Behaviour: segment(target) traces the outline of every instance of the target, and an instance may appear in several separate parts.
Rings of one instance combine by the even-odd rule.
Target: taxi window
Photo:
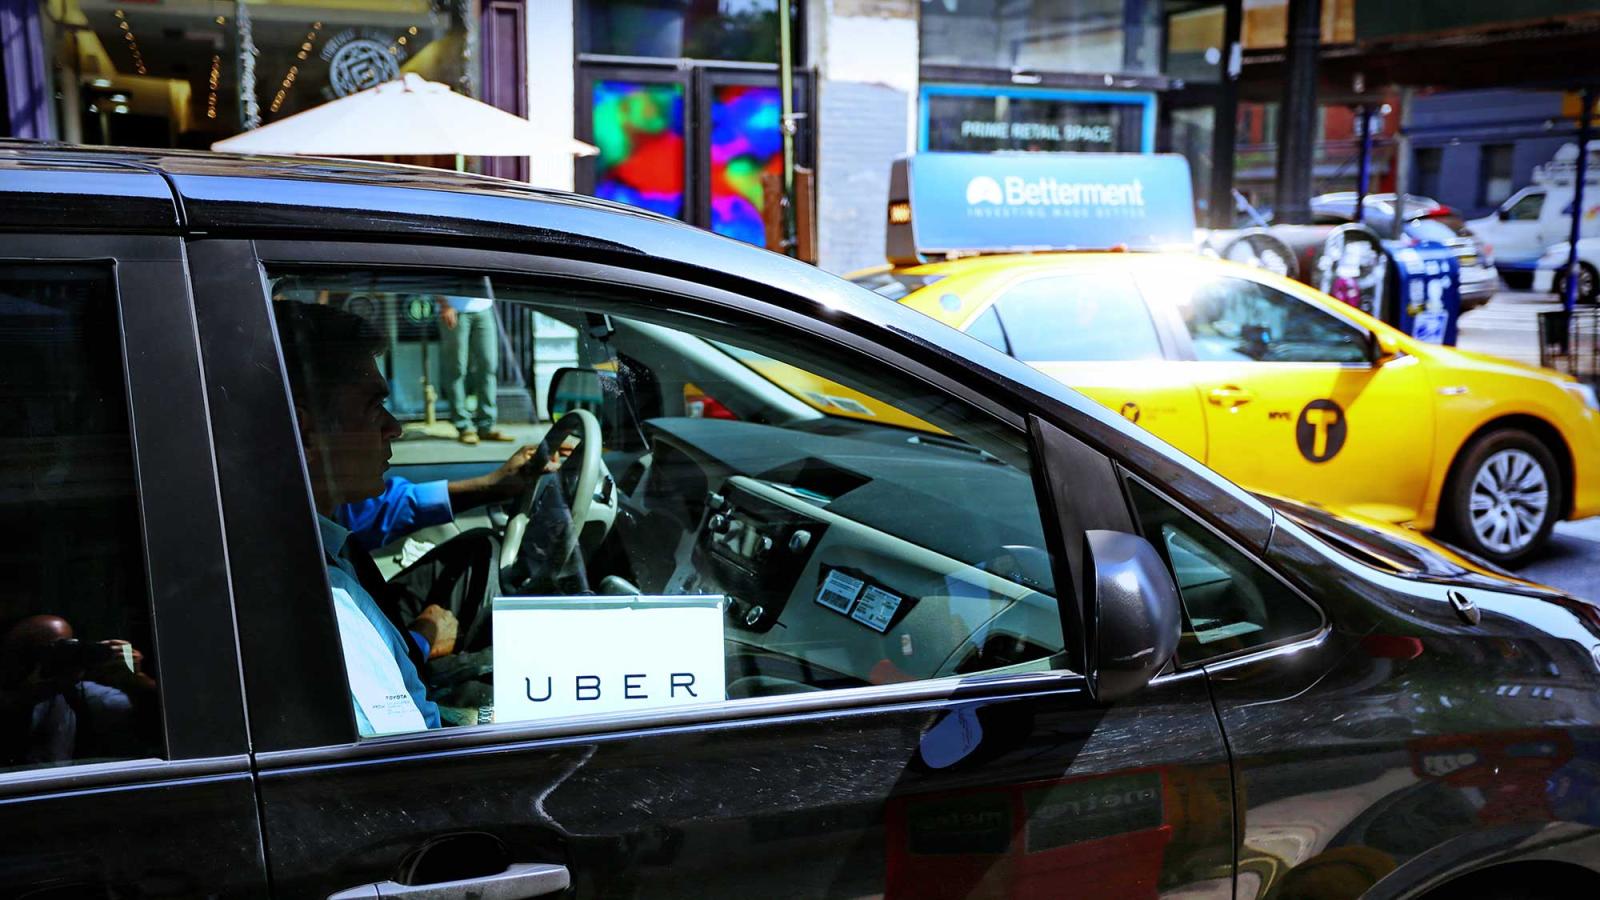
[[[1191,281],[1175,279],[1164,281],[1162,291],[1167,299],[1178,304],[1180,315],[1191,337],[1196,358],[1202,361],[1314,362],[1361,363],[1368,361],[1367,333],[1288,294],[1247,279],[1228,277],[1204,277]]]
[[[1145,536],[1162,554],[1175,578],[1184,608],[1184,626],[1178,653],[1185,662],[1193,662],[1275,642],[1316,630],[1321,624],[1321,614],[1295,595],[1280,581],[1206,527],[1139,482],[1130,483],[1135,505]]]
[[[1030,279],[1008,289],[996,303],[1014,356],[1025,362],[1146,360],[1163,358],[1162,348],[1144,300],[1127,273],[1107,271]]]
[[[1006,335],[994,306],[990,306],[967,326],[966,333],[1003,352],[1010,353],[1010,348]]]
[[[333,606],[356,725],[363,736],[494,722],[533,721],[1007,671],[1047,670],[1061,664],[1064,640],[1027,437],[899,372],[788,332],[677,317],[661,304],[502,279],[290,269],[270,272],[275,320],[315,496]],[[440,357],[465,343],[463,372],[489,351],[449,333],[479,326],[498,355],[499,376],[485,385],[440,383]],[[500,393],[490,436],[475,390]],[[506,402],[531,383],[549,391],[539,402]],[[545,374],[540,360],[560,343],[563,371]],[[453,323],[408,320],[412,311],[441,316],[454,304]],[[477,441],[460,452],[476,421]]]

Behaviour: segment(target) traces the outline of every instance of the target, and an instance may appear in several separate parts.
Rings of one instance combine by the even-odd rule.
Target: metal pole
[[[1579,137],[1579,150],[1574,181],[1574,193],[1572,204],[1568,259],[1565,267],[1566,277],[1563,302],[1570,322],[1570,316],[1574,309],[1581,280],[1578,248],[1584,206],[1585,184],[1587,176],[1588,144],[1590,140],[1595,96],[1595,88],[1586,86],[1582,91]]]
[[[1320,46],[1321,0],[1289,0],[1287,35],[1287,67],[1278,134],[1278,166],[1275,207],[1277,221],[1287,224],[1309,224],[1311,220],[1310,202],[1314,159],[1314,141],[1317,130],[1317,75]]]
[[[1364,104],[1358,107],[1358,113],[1360,117],[1360,151],[1355,212],[1355,220],[1358,224],[1364,221],[1364,203],[1370,188],[1370,176],[1372,144],[1372,117],[1370,107]]]
[[[1224,7],[1223,52],[1216,107],[1214,111],[1211,180],[1209,187],[1209,213],[1211,227],[1217,229],[1232,228],[1234,223],[1234,183],[1236,171],[1238,100],[1238,81],[1242,65],[1242,43],[1243,0],[1227,0]]]
[[[787,255],[794,256],[798,251],[796,228],[794,182],[794,139],[797,128],[793,106],[793,68],[791,32],[791,0],[778,0],[781,112],[781,124],[783,147],[783,247]]]

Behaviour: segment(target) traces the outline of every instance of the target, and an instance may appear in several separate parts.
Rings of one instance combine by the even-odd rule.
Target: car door
[[[1229,479],[1249,488],[1348,510],[1386,521],[1408,521],[1419,514],[1433,464],[1433,394],[1420,361],[1406,356],[1374,363],[1369,332],[1355,323],[1296,294],[1245,273],[1194,264],[1167,274],[1148,273],[1140,279],[1145,292],[1175,320],[1195,360],[1184,364],[1205,402],[1208,465]]]
[[[1002,334],[1009,354],[1102,403],[1201,462],[1206,460],[1206,420],[1199,397],[1186,366],[1172,358],[1176,348],[1170,336],[1159,329],[1123,262],[1083,261],[1069,268],[1020,278],[1001,289],[991,307],[978,315],[963,329],[993,345],[995,334]]]
[[[267,884],[248,753],[218,503],[181,239],[35,232],[0,235],[0,894],[26,897],[265,896]],[[167,197],[165,184],[152,174],[102,171],[96,185]],[[39,195],[18,197],[0,171],[0,206],[26,219]],[[101,219],[133,222],[118,200],[99,198]],[[35,170],[20,193],[64,183]]]
[[[646,271],[506,253],[357,244],[203,241],[192,255],[213,416],[222,441],[224,495],[273,886],[281,896],[372,896],[379,881],[460,882],[434,896],[467,896],[497,875],[524,878],[524,895],[619,896],[1053,896],[1068,888],[1094,896],[1231,895],[1233,852],[1227,757],[1201,672],[1168,673],[1119,706],[1095,705],[1070,660],[1082,657],[1075,585],[1083,528],[1133,528],[1107,457],[1071,435],[1072,412],[959,385],[886,341],[874,325],[837,323]],[[340,304],[356,288],[371,296],[491,294],[505,315],[533,311],[582,328],[575,356],[629,391],[618,405],[638,414],[606,426],[606,449],[643,434],[651,452],[590,482],[617,538],[583,554],[590,598],[523,595],[493,600],[496,684],[491,706],[464,710],[473,725],[361,738],[353,718],[327,572],[273,327],[284,303]],[[660,620],[660,639],[641,642],[622,624],[580,654],[596,674],[517,678],[565,650],[527,661],[509,629],[537,611],[545,626],[517,632],[531,647],[622,607],[640,611],[687,608]],[[695,682],[708,698],[679,697],[651,661],[661,654],[699,652],[706,604],[721,608],[727,683]],[[831,417],[790,389],[786,368],[873,399],[937,430],[878,427],[864,413]],[[556,693],[576,702],[650,703],[577,718],[525,711]],[[587,406],[549,423],[505,420],[499,426],[536,440],[551,426],[587,436]],[[429,681],[444,721],[459,720],[463,695]],[[592,466],[583,436],[551,477]],[[579,512],[580,490],[567,510],[584,538],[596,517]],[[313,485],[327,473],[312,459]]]

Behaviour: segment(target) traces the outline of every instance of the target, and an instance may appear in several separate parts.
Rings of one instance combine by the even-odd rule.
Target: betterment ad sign
[[[725,598],[718,596],[672,596],[664,597],[497,597],[493,610],[494,650],[494,717],[497,722],[537,720],[719,702],[726,699],[723,634]]]
[[[1138,250],[1193,246],[1195,224],[1191,178],[1187,161],[1180,156],[1161,154],[1031,153],[1005,154],[921,153],[911,158],[909,172],[912,225],[918,250],[926,254],[1018,250],[1125,249]]]

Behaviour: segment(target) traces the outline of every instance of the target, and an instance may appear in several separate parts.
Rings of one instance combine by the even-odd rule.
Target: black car
[[[1269,507],[1091,401],[977,341],[808,266],[635,210],[506,182],[399,167],[0,143],[0,546],[9,576],[1,593],[0,892],[8,896],[581,897],[1098,897],[1597,896],[1600,885],[1600,609],[1560,593],[1416,562]]]

